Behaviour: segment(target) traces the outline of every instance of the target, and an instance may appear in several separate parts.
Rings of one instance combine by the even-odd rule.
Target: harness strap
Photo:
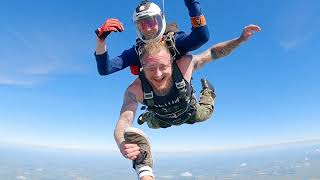
[[[181,72],[177,65],[176,61],[174,61],[173,64],[173,78],[175,85],[179,92],[179,97],[180,95],[181,100],[184,100],[188,102],[190,101],[190,97],[188,97],[187,93],[187,89],[186,84],[184,80]],[[143,94],[144,101],[148,108],[152,108],[154,105],[154,93],[151,86],[145,76],[143,72],[143,70],[141,70],[139,76],[140,79],[142,84]]]
[[[183,77],[181,72],[175,60],[173,63],[173,77],[175,84],[175,85],[179,92],[180,96],[181,99],[188,100],[187,97],[187,89],[186,84]]]
[[[140,60],[141,60],[142,51],[144,43],[141,39],[136,39],[136,45],[135,50],[138,55]]]
[[[176,61],[177,55],[180,55],[180,53],[176,47],[175,40],[175,32],[169,32],[165,35],[165,39],[164,40],[169,51],[174,61],[175,59]]]
[[[143,92],[143,96],[145,104],[149,107],[150,105],[150,107],[154,106],[154,103],[152,87],[151,86],[147,80],[143,72],[143,70],[141,70],[139,76],[140,80],[141,80]]]

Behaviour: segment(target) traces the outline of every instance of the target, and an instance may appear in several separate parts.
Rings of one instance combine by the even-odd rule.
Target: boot
[[[201,80],[202,88],[203,90],[202,91],[206,89],[208,89],[212,91],[212,97],[215,98],[216,97],[214,87],[213,86],[207,79],[203,78]]]

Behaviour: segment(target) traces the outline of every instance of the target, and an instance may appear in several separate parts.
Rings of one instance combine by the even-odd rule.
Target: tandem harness
[[[173,99],[168,99],[167,106],[159,107],[159,103],[155,101],[154,97],[156,96],[151,86],[145,76],[142,69],[140,72],[139,77],[141,81],[142,85],[143,93],[143,99],[144,97],[143,103],[146,107],[148,111],[154,114],[157,120],[161,121],[160,123],[164,124],[168,127],[172,125],[180,125],[184,123],[190,119],[195,113],[195,107],[192,99],[194,99],[193,92],[193,87],[189,83],[187,84],[183,77],[183,76],[178,67],[176,61],[173,61],[173,75],[174,85],[178,92],[177,97]]]

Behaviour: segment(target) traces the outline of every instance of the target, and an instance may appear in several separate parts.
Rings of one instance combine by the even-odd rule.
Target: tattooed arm
[[[234,49],[240,45],[241,42],[238,38],[236,39],[231,40],[216,44],[205,51],[203,53],[196,55],[193,56],[194,68],[194,70],[196,70],[200,68],[205,64],[212,61],[225,56],[231,53]]]
[[[203,66],[204,64],[228,55],[236,48],[242,43],[246,41],[251,37],[254,32],[258,32],[261,30],[259,26],[254,25],[250,25],[245,27],[240,37],[227,41],[216,44],[211,47],[202,53],[197,55],[193,55],[194,69],[196,70]]]
[[[132,122],[134,118],[137,108],[139,100],[138,95],[141,90],[139,91],[139,87],[141,89],[141,84],[137,83],[137,78],[134,83],[129,86],[125,93],[124,99],[120,114],[120,117],[116,126],[114,133],[115,140],[122,155],[126,158],[130,160],[135,160],[138,156],[140,153],[140,149],[138,145],[136,144],[131,143],[127,143],[124,138],[124,130],[132,125]]]
[[[114,133],[114,137],[119,147],[124,140],[123,133],[125,128],[130,127],[132,124],[133,119],[134,119],[138,104],[137,98],[136,95],[135,86],[136,85],[132,84],[127,89],[124,96],[124,99],[120,114],[120,117],[117,124]]]

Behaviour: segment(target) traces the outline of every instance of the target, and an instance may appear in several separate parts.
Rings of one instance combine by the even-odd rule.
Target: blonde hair
[[[153,42],[146,44],[144,44],[144,46],[142,48],[141,58],[140,61],[143,61],[144,57],[147,56],[154,55],[158,53],[162,50],[164,49],[165,51],[171,55],[169,51],[164,42],[158,41],[157,42]]]

